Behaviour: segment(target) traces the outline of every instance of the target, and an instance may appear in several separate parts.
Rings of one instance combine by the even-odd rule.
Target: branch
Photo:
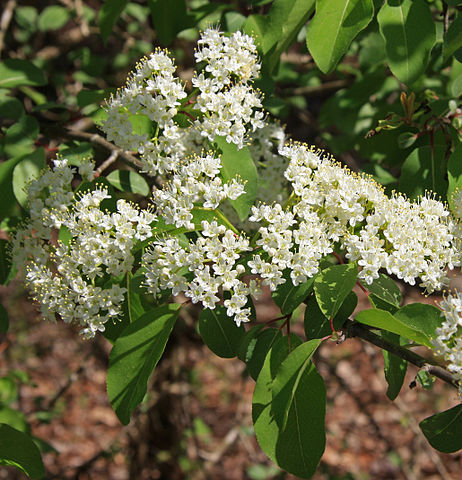
[[[458,389],[458,384],[450,372],[428,360],[414,352],[392,343],[382,338],[357,322],[352,321],[348,321],[344,329],[344,332],[347,338],[358,337],[383,349],[401,358],[418,367],[426,370],[429,374],[437,377],[454,387]]]
[[[9,0],[5,6],[0,21],[0,56],[3,49],[4,43],[4,39],[12,18],[13,13],[16,7],[16,0]]]

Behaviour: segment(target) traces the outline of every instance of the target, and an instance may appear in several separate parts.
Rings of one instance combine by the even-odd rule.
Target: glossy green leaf
[[[456,452],[462,448],[462,403],[450,409],[426,418],[418,424],[431,446],[442,452],[449,453]]]
[[[250,338],[244,340],[239,352],[240,357],[246,363],[248,371],[253,379],[256,380],[264,363],[266,357],[271,348],[283,337],[281,331],[276,328],[270,328],[262,331],[258,331],[254,336],[250,336]]]
[[[450,204],[453,208],[453,196],[457,189],[462,189],[462,143],[459,143],[450,157],[448,161],[447,167],[448,179],[448,184],[447,197]]]
[[[306,306],[304,318],[304,327],[306,336],[308,340],[315,339],[321,339],[333,333],[332,330],[329,318],[325,316],[319,307],[315,296],[311,296]],[[338,331],[353,312],[356,307],[358,301],[358,297],[354,292],[350,292],[343,302],[333,320],[333,325],[335,330]]]
[[[178,314],[180,304],[170,304],[166,306],[159,307],[148,312],[140,318],[126,327],[117,339],[111,351],[107,379],[107,390],[110,402],[122,424],[128,424],[130,420],[130,415],[142,400],[147,390],[147,383],[164,350]]]
[[[423,0],[387,0],[380,10],[377,16],[380,32],[386,43],[386,51],[389,65],[392,72],[398,79],[407,85],[411,85],[424,73],[428,64],[431,50],[436,40],[435,24],[428,4]]]
[[[448,187],[448,183],[445,179],[446,171],[446,164],[445,157],[446,147],[442,145],[434,145],[433,151],[428,145],[414,149],[402,164],[401,175],[398,188],[401,192],[405,193],[412,199],[424,194],[426,190],[430,190],[444,197]]]
[[[445,61],[458,50],[462,47],[462,15],[459,13],[457,17],[453,20],[448,29],[444,37],[443,48],[443,60]]]
[[[7,333],[7,332],[9,328],[9,321],[8,314],[5,308],[1,305],[0,306],[0,334],[2,334]]]
[[[26,419],[25,415],[21,412],[3,404],[0,408],[0,424],[7,424],[13,428],[22,432],[26,433],[30,433],[30,426]]]
[[[189,27],[189,20],[187,15],[186,4],[186,0],[170,0],[167,2],[164,0],[148,0],[148,5],[150,9],[157,36],[162,45],[167,46],[171,43],[179,32]]]
[[[22,155],[26,155],[33,152],[35,148],[34,143],[37,138],[39,131],[39,125],[37,120],[33,117],[28,115],[24,115],[7,130],[4,140],[4,150],[7,155],[11,157],[17,157]]]
[[[413,303],[404,306],[394,313],[394,317],[411,328],[421,332],[429,338],[433,338],[436,336],[435,330],[441,326],[442,322],[441,310],[432,305],[421,303]]]
[[[382,350],[384,361],[384,370],[385,378],[388,384],[386,395],[390,400],[394,400],[398,395],[402,387],[405,377],[407,369],[407,362],[399,357],[385,350]],[[403,345],[406,341],[397,335],[383,330],[380,335],[386,340],[398,345]]]
[[[292,405],[288,413],[286,427],[281,430],[273,415],[272,408],[274,411],[272,388],[273,381],[276,377],[282,362],[286,357],[286,369],[291,365],[299,363],[299,353],[293,355],[300,348],[306,349],[303,344],[292,351],[291,358],[287,357],[288,352],[287,341],[284,337],[278,341],[269,352],[256,382],[253,398],[252,415],[255,431],[260,447],[277,465],[290,473],[302,478],[310,478],[313,474],[322,455],[325,445],[325,433],[324,426],[325,404],[326,399],[324,382],[312,364],[298,376],[298,383],[291,401]],[[295,371],[296,376],[300,371]]]
[[[239,347],[245,335],[245,329],[242,323],[238,328],[232,318],[227,316],[225,307],[221,306],[217,306],[214,310],[206,309],[202,310],[199,317],[199,333],[206,344],[213,353],[222,358],[231,358],[237,356]]]
[[[30,155],[22,159],[14,168],[12,178],[14,195],[21,206],[26,207],[28,202],[27,187],[32,180],[39,178],[41,172],[45,166],[45,160],[44,155],[42,155],[37,151],[37,155]]]
[[[265,20],[263,39],[264,66],[267,71],[272,72],[279,61],[281,55],[290,45],[300,30],[305,24],[314,9],[315,4],[315,0],[275,0]]]
[[[0,117],[12,119],[17,120],[24,114],[24,109],[23,104],[19,100],[8,95],[9,90],[1,89],[0,92]]]
[[[306,39],[308,49],[319,68],[325,73],[329,73],[334,70],[340,60],[347,51],[352,41],[369,23],[373,19],[374,9],[372,0],[316,0],[316,13],[308,25]]]
[[[0,63],[0,88],[8,88],[17,87],[25,85],[34,86],[41,86],[46,84],[46,80],[41,70],[38,68],[30,61],[21,59],[8,59]]]
[[[0,164],[0,218],[4,218],[9,215],[15,206],[16,202],[12,186],[12,177],[14,168],[21,158],[14,158]]]
[[[38,449],[30,436],[11,427],[5,424],[0,424],[0,462],[4,465],[12,465],[18,468],[27,474],[31,479],[41,479],[45,474],[45,469]]]
[[[0,284],[5,284],[7,281],[11,271],[11,261],[9,251],[9,242],[4,239],[0,239]],[[0,330],[1,332],[1,327]]]
[[[258,174],[253,160],[248,149],[245,147],[240,149],[235,145],[227,142],[225,137],[216,136],[214,141],[222,153],[221,158],[221,162],[222,166],[220,174],[224,182],[230,181],[234,178],[238,178],[245,183],[245,193],[235,200],[229,200],[241,220],[245,220],[249,214],[256,197],[257,191]]]
[[[130,170],[115,170],[106,177],[109,182],[116,188],[122,191],[148,196],[150,192],[149,186],[145,179],[139,174],[137,172]]]
[[[42,11],[40,12],[37,23],[38,28],[42,31],[55,30],[62,28],[70,19],[70,13],[68,9],[63,6],[57,5],[52,5],[47,7]]]
[[[368,309],[360,312],[356,315],[355,320],[366,325],[388,331],[404,337],[426,346],[432,349],[432,345],[428,336],[421,332],[407,325],[387,311],[376,309]]]
[[[368,285],[364,282],[362,282],[365,287],[369,292],[369,299],[372,303],[374,307],[394,313],[400,306],[402,298],[401,292],[395,281],[386,275],[382,274],[379,274],[379,278],[375,279],[371,285]]]
[[[287,269],[284,273],[284,277],[287,281],[283,284],[279,285],[276,291],[272,293],[272,297],[275,303],[280,308],[283,315],[286,315],[293,312],[308,296],[311,292],[313,288],[314,277],[309,279],[305,283],[294,286],[290,277],[290,273]]]
[[[5,376],[0,379],[0,405],[9,405],[14,402],[18,400],[18,388],[17,384],[15,380],[9,376]],[[3,307],[0,304],[0,315],[1,317]],[[3,423],[8,423],[7,421]]]
[[[106,42],[109,36],[112,32],[113,28],[121,14],[128,2],[128,0],[105,0],[104,3],[99,12],[98,23],[101,33],[104,42]]]
[[[302,344],[291,352],[281,365],[273,382],[272,393],[273,397],[272,406],[272,411],[280,429],[283,430],[286,426],[289,413],[296,398],[301,379],[306,372],[312,365],[312,357],[322,340],[317,339],[313,339]]]
[[[356,283],[357,277],[357,268],[355,264],[342,264],[328,267],[320,272],[316,277],[314,283],[314,289],[317,301],[320,308],[324,315],[328,318],[334,318],[346,297],[351,291]]]
[[[87,142],[70,141],[60,145],[59,150],[59,154],[64,158],[68,160],[69,164],[77,166],[81,165],[83,159],[88,158],[92,158],[94,155],[94,151],[91,143]]]

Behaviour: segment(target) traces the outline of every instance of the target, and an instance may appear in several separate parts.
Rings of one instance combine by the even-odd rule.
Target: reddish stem
[[[340,264],[344,264],[344,262],[342,258],[334,251],[332,253],[337,260],[338,260]]]

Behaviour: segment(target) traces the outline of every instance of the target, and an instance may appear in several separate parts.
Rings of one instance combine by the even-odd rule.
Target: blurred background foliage
[[[0,17],[0,279],[5,284],[15,277],[8,264],[7,243],[9,233],[25,214],[26,199],[23,186],[57,155],[63,155],[77,166],[84,156],[94,156],[100,164],[113,153],[97,127],[105,115],[103,101],[121,85],[138,60],[158,47],[168,48],[176,59],[180,76],[188,82],[193,74],[194,46],[200,30],[212,25],[229,32],[242,30],[255,36],[262,60],[262,76],[257,85],[265,95],[264,104],[269,113],[283,121],[291,138],[321,147],[354,170],[368,172],[389,191],[399,190],[414,198],[429,189],[450,202],[452,193],[462,182],[462,2],[457,0],[323,0],[251,0],[247,1],[167,0],[60,0],[4,0]],[[31,381],[25,372],[10,370],[0,380],[0,421],[29,435],[30,427],[16,405],[20,386]],[[267,478],[277,474],[260,465],[247,472],[250,478]],[[0,331],[3,336],[8,329],[8,318],[2,306],[0,313]],[[193,428],[206,438],[208,430],[196,420]],[[53,450],[46,442],[34,439],[42,452]],[[122,155],[114,169],[124,160]]]

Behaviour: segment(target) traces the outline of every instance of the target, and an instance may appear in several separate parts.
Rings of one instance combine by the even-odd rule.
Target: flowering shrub
[[[11,274],[19,273],[46,320],[78,324],[86,340],[102,334],[112,343],[107,381],[108,399],[124,425],[145,396],[150,375],[161,358],[178,316],[191,303],[202,306],[197,329],[210,350],[221,357],[242,359],[255,382],[252,415],[257,438],[262,449],[278,466],[301,478],[313,476],[325,448],[325,384],[311,359],[323,341],[359,337],[401,358],[399,362],[385,362],[388,395],[393,401],[402,387],[407,361],[453,386],[462,394],[462,294],[448,292],[439,309],[424,302],[401,306],[401,293],[392,277],[430,293],[449,287],[448,272],[462,265],[462,176],[458,162],[461,144],[443,153],[446,171],[438,177],[434,157],[444,149],[434,141],[438,128],[448,137],[461,138],[456,122],[461,110],[453,104],[443,117],[430,113],[437,107],[425,98],[418,109],[414,93],[399,97],[405,115],[390,114],[366,135],[370,138],[390,129],[421,127],[421,131],[399,134],[404,149],[428,135],[431,143],[412,151],[402,166],[397,191],[391,191],[376,181],[386,177],[376,163],[373,177],[344,167],[321,149],[289,140],[284,127],[264,109],[265,96],[259,88],[275,68],[280,56],[314,10],[314,4],[287,10],[281,26],[272,9],[267,20],[257,15],[248,17],[243,31],[254,30],[255,37],[238,30],[227,34],[209,27],[200,34],[195,53],[196,70],[189,83],[177,76],[175,64],[168,51],[160,49],[139,61],[126,84],[107,98],[100,127],[107,140],[98,141],[132,164],[129,170],[115,170],[106,176],[101,175],[111,162],[98,165],[92,160],[60,155],[48,167],[38,151],[26,154],[36,174],[16,186],[13,172],[14,195],[27,213],[11,231]],[[355,35],[324,2],[319,5],[306,33],[309,50],[323,72],[331,72],[353,39],[375,15],[372,2],[364,2]],[[462,449],[461,405],[423,420],[419,426],[433,447],[446,453]],[[418,79],[429,60],[433,29],[425,2],[403,0],[403,13],[420,16],[426,26],[419,62],[407,60],[407,69],[390,53],[389,66],[394,75],[408,85]],[[254,302],[267,287],[283,316],[264,324],[258,322]],[[395,41],[386,26],[396,21],[396,9],[386,2],[377,17],[386,52],[394,52]],[[290,328],[295,310],[305,303],[304,336],[295,335]],[[102,11],[100,26],[106,39],[114,21],[108,1]],[[318,35],[324,19],[339,24],[336,40]],[[445,56],[460,48],[454,30],[445,32]],[[371,307],[354,315],[357,299],[354,289],[367,297]],[[28,440],[0,424],[0,435],[19,443]],[[422,345],[435,353],[429,361],[411,349]],[[0,457],[29,470],[12,454],[0,450]],[[8,172],[16,166],[15,159],[5,163]],[[170,36],[158,26],[160,40]],[[409,181],[415,171],[423,177]],[[275,10],[286,2],[274,1]]]
[[[442,325],[437,308],[418,303],[401,308],[383,271],[413,285],[417,282],[428,292],[442,289],[448,282],[447,271],[461,264],[460,224],[444,204],[429,193],[414,201],[397,192],[388,197],[381,186],[369,177],[351,172],[322,152],[299,143],[284,143],[284,130],[263,112],[260,93],[251,86],[261,70],[253,39],[239,32],[226,36],[212,27],[202,34],[196,56],[199,72],[193,77],[191,93],[176,75],[174,64],[166,51],[158,51],[140,62],[124,87],[108,100],[102,130],[119,148],[138,152],[137,168],[156,180],[148,208],[141,208],[117,197],[101,178],[94,179],[94,163],[85,160],[76,171],[65,158],[56,161],[28,186],[29,219],[17,231],[13,242],[12,259],[46,318],[80,323],[83,337],[90,338],[114,324],[121,327],[115,336],[108,374],[108,395],[118,416],[125,423],[146,392],[148,377],[160,358],[181,306],[170,302],[181,295],[204,308],[198,327],[210,349],[220,355],[221,336],[232,346],[223,356],[235,356],[243,349],[246,363],[254,362],[249,338],[259,341],[260,327],[245,330],[242,324],[256,320],[252,303],[264,285],[269,286],[289,328],[292,312],[303,302],[308,303],[306,325],[307,341],[275,337],[257,371],[253,414],[256,433],[263,449],[280,467],[307,479],[314,471],[324,448],[325,387],[310,358],[324,339],[342,331],[351,337],[357,324],[383,329],[432,348],[449,362],[455,386],[461,379],[460,297],[448,297],[442,305],[446,320]],[[356,303],[350,301],[355,283],[368,295],[372,308],[357,315],[354,322],[348,320]],[[123,304],[134,294],[149,296],[152,307],[145,312],[123,311]],[[310,323],[310,301],[322,312],[317,335]],[[258,187],[260,177],[271,180]],[[142,287],[133,288],[135,277]],[[428,321],[418,322],[423,314]]]

